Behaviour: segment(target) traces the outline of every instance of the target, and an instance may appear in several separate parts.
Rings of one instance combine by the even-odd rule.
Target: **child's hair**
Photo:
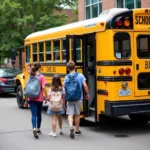
[[[31,76],[34,76],[36,72],[37,71],[38,71],[40,67],[41,69],[41,64],[38,62],[34,62],[31,68],[31,74],[30,72]]]
[[[51,90],[54,91],[61,91],[62,89],[62,85],[61,80],[59,75],[54,75],[52,81],[52,85]]]

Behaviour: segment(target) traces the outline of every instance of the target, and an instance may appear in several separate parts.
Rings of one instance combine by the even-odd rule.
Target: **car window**
[[[12,69],[7,68],[9,69],[0,69],[0,77],[5,76],[16,76],[21,73],[21,70],[19,69],[10,68]]]

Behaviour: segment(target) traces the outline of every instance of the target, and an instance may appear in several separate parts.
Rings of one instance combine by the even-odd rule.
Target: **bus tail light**
[[[126,68],[125,71],[125,72],[128,76],[131,72],[131,69],[130,68]]]
[[[117,27],[122,27],[123,26],[123,22],[121,17],[120,17],[116,19],[115,23]]]
[[[124,74],[125,70],[122,68],[119,69],[119,74],[122,75]]]
[[[131,23],[130,22],[129,18],[126,18],[124,21],[124,25],[125,27],[129,27]]]

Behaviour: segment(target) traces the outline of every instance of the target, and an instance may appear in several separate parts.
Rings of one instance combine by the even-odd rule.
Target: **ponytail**
[[[31,70],[30,75],[33,76],[34,76],[39,69],[40,67],[41,69],[41,64],[39,62],[35,62],[31,68]]]
[[[35,75],[36,71],[33,65],[31,69],[30,75],[33,76]]]

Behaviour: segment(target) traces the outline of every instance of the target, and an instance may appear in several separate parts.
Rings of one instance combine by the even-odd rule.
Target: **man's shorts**
[[[81,110],[83,102],[82,100],[78,100],[80,101],[67,102],[67,109],[66,114],[71,115],[80,115]]]

